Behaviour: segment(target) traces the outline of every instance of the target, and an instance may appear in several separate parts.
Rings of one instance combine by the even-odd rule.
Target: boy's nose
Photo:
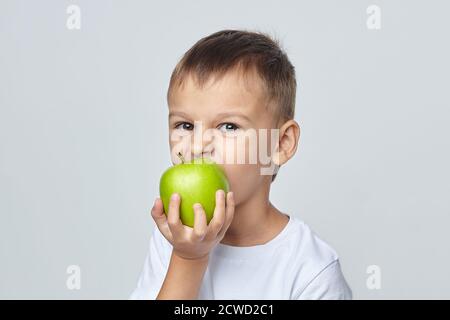
[[[191,150],[192,158],[194,159],[204,157],[212,157],[212,154],[214,150],[213,140],[213,136],[210,134],[209,130],[204,130],[206,131],[201,130],[203,131],[196,131],[191,142]]]
[[[205,143],[204,141],[202,145],[202,143],[195,142],[193,145],[191,149],[192,157],[193,159],[205,157],[212,157],[212,154],[214,150],[214,148],[211,143]]]

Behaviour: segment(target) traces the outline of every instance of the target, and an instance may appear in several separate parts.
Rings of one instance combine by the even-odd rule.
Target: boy
[[[300,127],[294,119],[296,84],[294,67],[276,42],[265,34],[234,30],[223,30],[200,40],[182,57],[171,77],[168,92],[170,146],[173,163],[180,163],[179,153],[186,159],[210,157],[223,167],[230,183],[230,192],[217,191],[214,215],[208,225],[201,204],[194,204],[195,220],[193,228],[183,225],[179,217],[180,194],[172,195],[166,217],[161,199],[157,198],[152,209],[152,215],[157,227],[152,234],[148,254],[137,286],[130,299],[352,299],[352,293],[342,274],[337,253],[296,216],[283,213],[269,201],[269,191],[278,169],[295,155],[300,135]],[[251,162],[222,161],[235,151],[238,138],[252,138],[247,133],[253,130],[265,133],[265,129],[275,129],[278,137],[273,145],[259,140],[257,149],[269,150],[270,163],[274,169],[271,174],[264,173],[262,160]],[[251,159],[256,150],[246,150],[247,142],[236,151]]]

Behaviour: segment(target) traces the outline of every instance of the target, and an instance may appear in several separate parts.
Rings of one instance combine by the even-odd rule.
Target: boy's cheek
[[[260,173],[259,167],[257,165],[241,164],[224,164],[222,166],[227,176],[230,186],[230,190],[234,192],[236,204],[247,198],[253,191],[253,190],[257,188],[261,182],[262,177]]]

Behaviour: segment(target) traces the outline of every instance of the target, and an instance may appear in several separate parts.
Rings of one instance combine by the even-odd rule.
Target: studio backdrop
[[[219,30],[236,29],[265,32],[278,39],[295,67],[298,85],[295,119],[302,129],[297,154],[280,171],[273,184],[270,197],[282,211],[301,218],[339,253],[343,273],[353,291],[353,299],[450,298],[450,178],[449,17],[450,4],[444,1],[350,1],[175,1],[1,0],[0,5],[0,299],[127,299],[136,285],[155,225],[150,215],[161,173],[171,165],[168,140],[166,93],[171,72],[183,53],[199,39]]]

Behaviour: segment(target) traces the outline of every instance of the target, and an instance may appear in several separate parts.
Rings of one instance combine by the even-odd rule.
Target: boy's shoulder
[[[291,257],[290,262],[292,265],[291,274],[294,288],[296,292],[293,296],[299,296],[303,292],[307,292],[306,288],[310,287],[318,290],[317,292],[327,287],[331,288],[329,294],[335,294],[339,296],[351,297],[351,292],[345,281],[340,265],[338,253],[307,224],[298,217],[292,216],[292,231],[288,241],[291,252]],[[322,288],[317,289],[320,285]]]
[[[306,223],[300,218],[294,215],[290,215],[291,230],[289,242],[299,250],[297,252],[300,257],[308,256],[312,259],[319,261],[332,261],[337,259],[338,255],[336,251],[324,240]]]
[[[338,254],[331,246],[331,245],[324,240],[306,223],[300,218],[290,214],[291,230],[288,242],[291,247],[293,254],[292,258],[302,265],[305,268],[312,268],[316,270],[322,266],[325,267],[329,264],[337,260],[338,260]]]

